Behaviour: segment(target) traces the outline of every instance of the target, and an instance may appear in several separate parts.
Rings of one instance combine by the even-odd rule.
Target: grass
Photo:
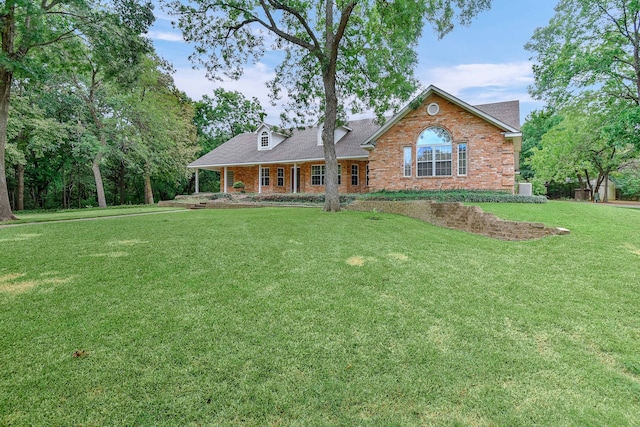
[[[138,205],[134,206],[117,206],[109,207],[105,209],[101,208],[65,209],[57,210],[13,212],[19,219],[5,222],[1,224],[13,224],[55,221],[96,218],[112,216],[129,215],[141,214],[170,211],[176,209],[169,207],[159,207],[156,205]]]
[[[52,223],[0,229],[0,425],[617,425],[640,425],[640,282],[640,211],[592,204],[552,202],[540,205],[482,204],[483,208],[508,219],[538,221],[571,229],[571,234],[526,242],[506,242],[436,227],[405,217],[369,212],[322,213],[319,209],[273,208],[238,210],[207,210],[70,223]]]

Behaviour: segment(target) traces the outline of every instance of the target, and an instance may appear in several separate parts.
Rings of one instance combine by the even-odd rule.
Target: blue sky
[[[530,58],[532,54],[524,49],[524,45],[531,37],[535,29],[546,25],[553,14],[557,0],[493,0],[491,9],[478,15],[469,27],[457,27],[442,39],[438,39],[431,27],[425,27],[418,49],[419,59],[416,75],[425,87],[432,84],[473,105],[512,100],[520,100],[522,123],[529,112],[544,106],[528,95],[527,88],[533,81]],[[248,97],[257,97],[268,113],[267,122],[278,124],[280,107],[271,105],[265,83],[273,78],[274,72],[268,56],[261,62],[246,67],[244,76],[238,81],[208,81],[203,70],[195,70],[187,58],[193,49],[182,40],[181,32],[171,26],[171,17],[156,6],[156,22],[148,35],[152,40],[158,53],[173,64],[176,70],[174,77],[177,86],[193,99],[198,100],[205,94],[211,94],[216,87],[240,91]]]

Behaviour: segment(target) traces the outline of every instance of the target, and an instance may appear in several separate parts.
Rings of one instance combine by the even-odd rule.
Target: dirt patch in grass
[[[365,260],[363,257],[359,256],[353,256],[349,258],[346,261],[347,264],[353,266],[362,266],[365,264]]]
[[[14,295],[26,292],[39,286],[46,285],[68,283],[72,278],[62,278],[54,277],[44,278],[40,280],[17,280],[25,276],[23,273],[11,273],[0,277],[0,293],[10,294]]]

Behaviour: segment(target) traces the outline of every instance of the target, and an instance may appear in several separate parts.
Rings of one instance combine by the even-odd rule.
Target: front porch
[[[195,194],[200,193],[198,169],[214,170],[220,172],[220,193],[241,193],[241,192],[262,194],[281,193],[321,193],[325,192],[324,177],[324,161],[313,161],[301,163],[262,164],[252,165],[231,165],[222,167],[202,168],[195,168]],[[355,160],[339,160],[339,193],[364,193],[368,191],[367,161]],[[241,182],[243,186],[235,185]]]

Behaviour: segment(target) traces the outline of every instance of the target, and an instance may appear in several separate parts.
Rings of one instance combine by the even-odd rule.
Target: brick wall
[[[370,187],[371,191],[384,190],[423,189],[427,190],[454,189],[500,190],[514,192],[514,144],[505,138],[502,130],[433,93],[423,101],[422,105],[409,113],[377,140],[376,146],[370,153]],[[421,132],[427,128],[436,125],[445,129],[452,135],[452,176],[424,177],[416,177],[416,141]],[[460,143],[467,143],[468,169],[466,176],[457,176],[457,148]],[[404,177],[403,147],[411,147],[413,164],[412,177]],[[432,116],[427,113],[427,106],[431,103],[439,104],[439,114]]]
[[[437,203],[430,201],[409,201],[405,202],[393,201],[376,201],[358,200],[345,208],[349,210],[362,211],[375,211],[403,215],[424,221],[438,226],[460,230],[482,235],[503,240],[525,240],[536,239],[551,235],[568,234],[568,230],[560,228],[549,228],[540,223],[518,222],[502,220],[490,213],[486,213],[476,206],[466,206],[461,203]]]
[[[366,161],[350,160],[341,160],[337,163],[341,164],[342,171],[341,184],[339,188],[339,193],[363,193],[368,191],[366,184]],[[292,186],[293,164],[272,164],[261,166],[264,168],[269,168],[269,175],[270,177],[268,186],[262,186],[262,193],[292,193]],[[242,181],[245,185],[245,191],[248,193],[258,193],[259,189],[259,171],[258,166],[251,166],[247,167],[230,167],[227,169],[233,171],[233,181]],[[311,193],[325,193],[325,185],[312,185],[311,172],[312,165],[323,165],[325,161],[316,161],[318,162],[300,163],[298,164],[300,180],[297,192]],[[358,180],[357,185],[352,185],[352,165],[358,165]],[[277,174],[279,168],[284,169],[284,185],[278,187]],[[228,188],[228,192],[239,192],[239,189]]]

